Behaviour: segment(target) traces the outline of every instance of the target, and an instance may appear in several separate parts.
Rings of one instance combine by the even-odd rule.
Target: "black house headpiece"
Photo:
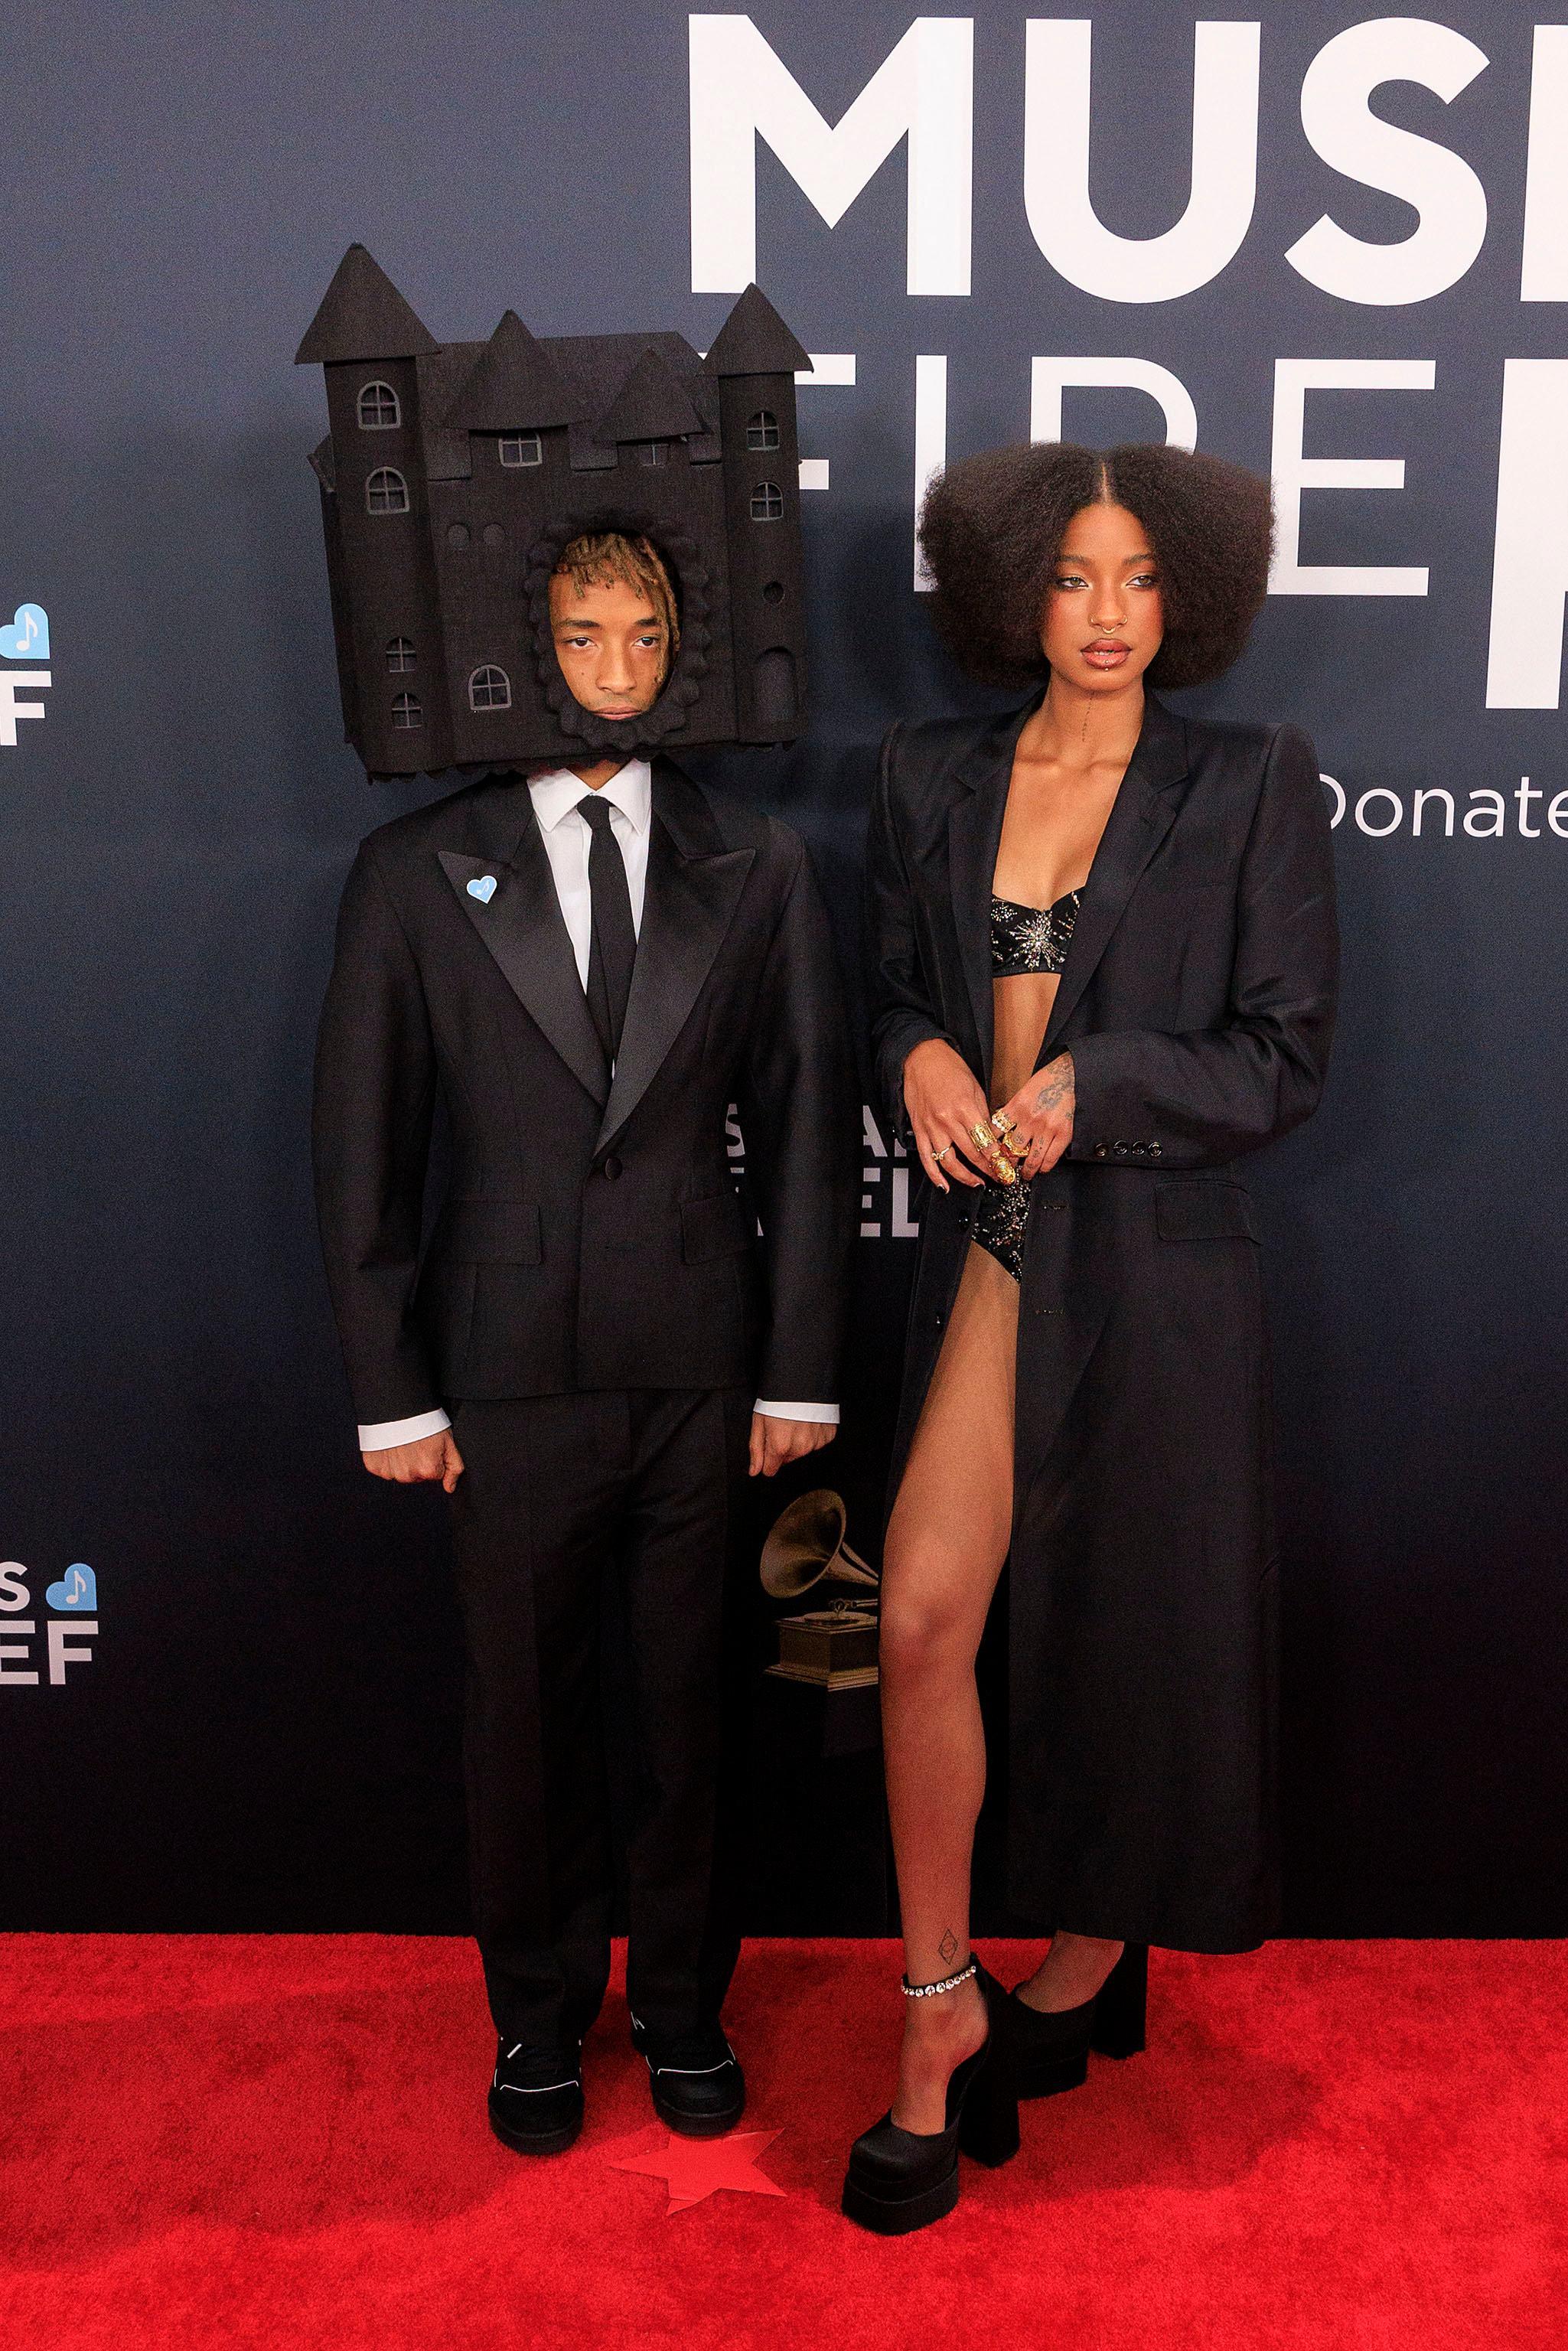
[[[804,652],[794,373],[810,360],[755,285],[741,295],[706,360],[676,332],[539,339],[508,308],[486,343],[438,345],[361,245],[346,253],[296,357],[325,367],[330,432],[310,457],[320,486],[345,732],[372,778],[497,767],[601,750],[791,740],[802,726]],[[587,713],[568,691],[549,640],[547,583],[565,544],[582,531],[644,534],[664,557],[681,611],[680,647],[658,702],[639,720],[612,722]]]

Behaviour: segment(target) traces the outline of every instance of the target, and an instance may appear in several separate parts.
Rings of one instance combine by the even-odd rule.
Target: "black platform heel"
[[[1010,2053],[999,2026],[1009,1996],[977,1960],[974,1972],[987,2005],[988,2031],[985,2043],[956,2068],[947,2085],[945,2129],[934,2134],[914,2134],[893,2123],[890,2113],[854,2143],[842,2190],[841,2209],[845,2215],[876,2234],[894,2235],[916,2231],[951,2213],[959,2199],[958,2152],[995,2168],[1009,2160],[1019,2147],[1017,2099],[1011,2077]]]
[[[1147,1945],[1127,1943],[1099,1992],[1088,2001],[1067,2011],[1043,2011],[1033,2009],[1013,1991],[1007,1995],[1006,2027],[1013,2045],[1016,2094],[1021,2100],[1051,2095],[1080,2086],[1086,2080],[1090,2052],[1121,2059],[1141,2052],[1145,2047]]]

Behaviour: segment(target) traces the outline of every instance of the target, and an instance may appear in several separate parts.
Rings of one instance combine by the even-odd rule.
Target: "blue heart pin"
[[[466,886],[468,894],[484,904],[488,904],[497,887],[496,875],[486,874],[470,881]]]

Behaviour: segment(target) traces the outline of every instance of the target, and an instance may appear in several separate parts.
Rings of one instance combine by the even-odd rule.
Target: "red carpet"
[[[355,1938],[0,1937],[0,2343],[50,2351],[144,2351],[530,2346],[1062,2346],[1062,2351],[1562,2351],[1568,2339],[1568,2017],[1561,1944],[1282,1944],[1244,1960],[1155,1956],[1148,2055],[1095,2066],[1085,2090],[1025,2109],[1023,2155],[998,2175],[967,2167],[959,2211],[921,2236],[890,2244],[860,2234],[835,2210],[847,2142],[883,2105],[900,2018],[893,1947],[837,1942],[748,1946],[727,2013],[753,2086],[744,2145],[727,2148],[739,2182],[691,2201],[625,2040],[624,2003],[613,1993],[589,2048],[590,2123],[574,2150],[544,2163],[507,2155],[484,2126],[490,2041],[472,1949],[461,1942]],[[1021,1971],[1022,1950],[985,1947],[1005,1979]]]

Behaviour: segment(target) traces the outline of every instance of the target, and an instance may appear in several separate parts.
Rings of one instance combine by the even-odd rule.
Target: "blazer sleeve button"
[[[1103,1159],[1107,1156],[1108,1147],[1104,1143],[1099,1143],[1093,1146],[1093,1154],[1096,1158]]]
[[[618,1156],[612,1155],[603,1161],[602,1172],[606,1180],[612,1182],[618,1180],[622,1172],[622,1164]]]
[[[1124,1157],[1127,1155],[1129,1146],[1124,1142],[1117,1142],[1113,1147],[1113,1155],[1119,1157]]]

